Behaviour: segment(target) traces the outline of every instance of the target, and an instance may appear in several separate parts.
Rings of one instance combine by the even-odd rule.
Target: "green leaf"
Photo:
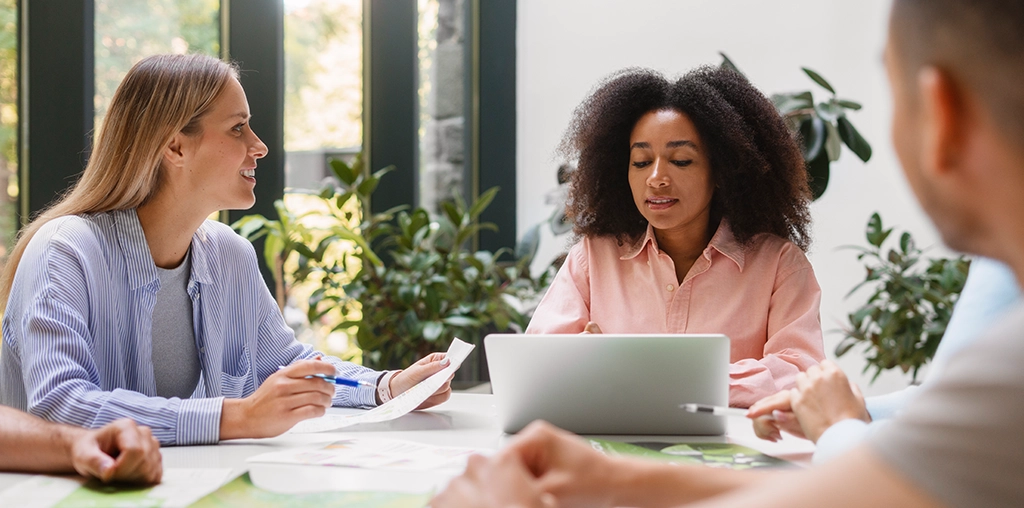
[[[743,74],[729,57],[725,53],[720,51],[719,54],[723,59],[720,65],[722,68],[731,70],[738,73],[742,75]]]
[[[331,158],[329,162],[332,171],[343,184],[350,186],[355,182],[359,175],[360,174],[342,160],[337,158]]]
[[[477,319],[465,316],[456,316],[445,317],[442,321],[446,324],[459,327],[476,327],[482,325],[481,321]]]
[[[539,249],[540,235],[540,230],[541,224],[539,223],[529,228],[517,244],[515,250],[515,258],[518,260],[524,260],[531,261],[535,256]]]
[[[831,122],[825,122],[827,134],[825,144],[826,153],[830,162],[834,162],[840,157],[841,151],[841,136],[836,126]]]
[[[824,88],[833,94],[836,93],[832,86],[817,72],[803,66],[802,69],[811,79]]]
[[[854,110],[854,111],[862,109],[862,105],[856,102],[849,100],[843,99],[837,100],[837,104],[847,109]]]
[[[820,117],[812,116],[800,122],[799,132],[802,142],[802,147],[803,157],[805,161],[811,161],[817,158],[823,148],[826,135],[825,123]]]
[[[472,219],[476,219],[490,204],[493,200],[499,189],[499,187],[492,187],[479,196],[477,200],[469,210],[469,217]]]
[[[913,240],[909,232],[904,232],[901,236],[900,243],[900,247],[903,253],[906,254],[910,252],[914,247]]]
[[[872,149],[870,145],[861,135],[844,115],[838,118],[838,131],[842,141],[863,161],[866,162],[872,157]]]
[[[821,197],[827,188],[830,174],[830,163],[827,154],[822,149],[816,158],[807,162],[808,182],[812,195],[812,199],[817,199]]]
[[[444,324],[438,321],[430,321],[423,324],[423,338],[428,341],[432,342],[437,340],[440,337],[444,330]]]
[[[456,226],[459,226],[463,224],[463,218],[460,212],[454,203],[448,201],[444,201],[441,206],[444,212],[446,213],[447,217],[451,223]]]

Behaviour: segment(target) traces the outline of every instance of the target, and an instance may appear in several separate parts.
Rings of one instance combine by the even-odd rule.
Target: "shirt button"
[[[670,284],[666,286],[667,291],[671,292],[672,291],[675,289],[675,286]]]

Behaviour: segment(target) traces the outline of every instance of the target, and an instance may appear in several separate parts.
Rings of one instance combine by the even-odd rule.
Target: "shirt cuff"
[[[335,400],[335,406],[349,407],[370,408],[377,406],[376,401],[376,389],[368,387],[358,387],[339,390],[341,397]],[[354,379],[368,382],[376,386],[379,379],[384,372],[365,369],[354,376]]]
[[[179,407],[175,445],[187,445],[216,444],[219,440],[219,433],[224,397],[208,398],[182,399]]]
[[[868,433],[868,423],[858,419],[846,419],[830,426],[818,439],[812,461],[815,465],[826,462],[854,448],[864,440]]]

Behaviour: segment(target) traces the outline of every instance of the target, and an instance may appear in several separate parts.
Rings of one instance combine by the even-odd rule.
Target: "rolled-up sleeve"
[[[746,359],[735,362],[730,366],[730,406],[748,407],[762,398],[793,386],[798,373],[824,360],[824,354],[820,318],[820,304],[821,292],[810,265],[804,260],[805,266],[780,277],[774,288],[769,308],[767,333],[768,337],[764,347],[763,357],[759,359]]]

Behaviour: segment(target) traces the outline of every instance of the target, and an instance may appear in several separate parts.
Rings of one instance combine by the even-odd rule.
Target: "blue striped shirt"
[[[52,420],[94,429],[124,416],[150,427],[162,445],[186,445],[218,442],[223,398],[245,398],[282,365],[323,354],[296,341],[260,274],[253,245],[219,222],[206,221],[194,235],[191,246],[192,264],[187,290],[192,301],[194,334],[202,371],[196,391],[187,399],[157,397],[152,360],[152,316],[160,281],[135,210],[62,217],[47,223],[31,240],[18,267],[2,324],[3,348],[0,358],[0,403]],[[333,402],[335,406],[366,407],[375,405],[375,392],[372,388],[338,389]],[[325,360],[335,365],[339,375],[375,382],[382,373],[324,355]]]

